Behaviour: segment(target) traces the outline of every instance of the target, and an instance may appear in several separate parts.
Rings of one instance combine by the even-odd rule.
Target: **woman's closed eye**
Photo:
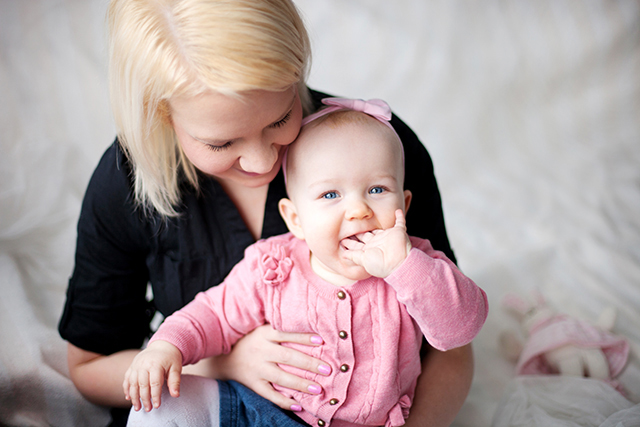
[[[205,146],[209,149],[215,152],[221,151],[226,149],[230,147],[233,143],[233,141],[229,141],[222,145],[216,145],[205,143]]]
[[[287,122],[290,118],[292,114],[292,110],[290,110],[283,118],[278,121],[271,124],[270,126],[273,128],[277,128],[281,127],[287,123]]]

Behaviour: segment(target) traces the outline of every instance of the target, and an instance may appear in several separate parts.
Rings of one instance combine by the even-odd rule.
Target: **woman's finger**
[[[292,399],[286,397],[274,389],[272,385],[268,381],[263,381],[258,384],[253,391],[259,395],[275,404],[281,408],[285,410],[290,410],[296,412],[301,411],[302,409],[299,403]]]
[[[267,331],[267,339],[273,342],[280,343],[293,343],[311,346],[318,346],[324,344],[324,340],[316,334],[310,333],[299,333],[276,331],[271,325],[267,324],[258,328],[264,328],[264,331]]]
[[[274,363],[291,366],[302,370],[311,372],[326,376],[331,375],[332,369],[330,365],[320,360],[293,349],[285,347],[282,348],[275,350],[272,362]]]
[[[303,370],[327,376],[331,373],[332,369],[326,362],[294,349],[284,346],[278,345],[269,348],[267,355],[269,362],[291,366]],[[275,342],[292,342],[285,339],[285,340]],[[319,336],[317,339],[321,339]]]
[[[276,364],[270,364],[265,366],[263,373],[263,379],[272,384],[309,394],[319,394],[323,391],[321,386],[317,383],[288,372],[284,370]]]

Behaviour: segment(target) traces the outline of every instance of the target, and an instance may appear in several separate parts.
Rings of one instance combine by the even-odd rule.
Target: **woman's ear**
[[[297,212],[295,206],[291,200],[286,198],[282,198],[278,203],[279,211],[281,216],[284,220],[290,232],[296,237],[304,241],[304,234],[302,230]]]
[[[407,214],[411,202],[412,196],[412,194],[410,190],[404,190],[404,203],[405,201],[404,211],[405,215]]]

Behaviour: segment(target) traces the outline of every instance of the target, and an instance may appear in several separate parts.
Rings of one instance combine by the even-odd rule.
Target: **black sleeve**
[[[434,248],[441,251],[456,264],[456,259],[449,242],[446,230],[440,194],[434,173],[434,167],[429,153],[413,131],[399,118],[394,114],[390,122],[402,140],[405,152],[405,189],[412,191],[412,200],[407,216],[407,228],[410,235],[429,240]],[[321,99],[331,96],[311,89],[311,94],[316,108],[322,106]]]
[[[146,243],[144,217],[135,207],[132,196],[130,174],[127,160],[116,141],[104,154],[90,181],[83,201],[77,229],[77,241],[74,271],[70,279],[65,307],[59,325],[59,332],[62,337],[80,348],[105,355],[129,348],[139,348],[149,333],[149,321],[153,310],[145,297],[149,274],[144,260],[148,251]]]

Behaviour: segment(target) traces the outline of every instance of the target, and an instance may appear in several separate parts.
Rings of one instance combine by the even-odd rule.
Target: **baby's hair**
[[[108,12],[110,36],[109,78],[111,103],[120,143],[132,165],[135,201],[147,211],[153,209],[163,216],[174,216],[180,196],[180,180],[184,179],[197,190],[198,176],[196,169],[183,153],[171,124],[169,100],[176,96],[194,96],[208,91],[241,97],[243,92],[254,90],[282,91],[297,84],[305,115],[312,111],[311,97],[305,83],[310,59],[310,45],[307,32],[292,0],[111,0]]]
[[[295,151],[295,146],[299,141],[304,139],[307,134],[317,127],[324,125],[336,129],[349,124],[360,124],[376,127],[382,133],[392,140],[402,159],[402,165],[404,169],[404,149],[400,138],[392,127],[387,125],[381,120],[373,117],[364,112],[347,109],[336,110],[323,114],[321,109],[314,114],[315,118],[312,118],[303,125],[299,135],[295,142],[287,147],[283,157],[282,168],[286,186],[289,185],[288,181],[289,169],[292,165],[290,152]]]

